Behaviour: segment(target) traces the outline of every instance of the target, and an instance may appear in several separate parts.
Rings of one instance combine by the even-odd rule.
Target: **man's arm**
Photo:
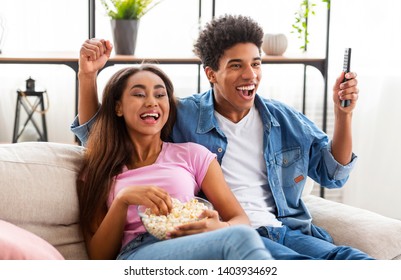
[[[358,83],[356,77],[356,73],[350,72],[346,74],[348,81],[342,82],[344,78],[344,71],[337,79],[333,89],[333,99],[335,106],[334,113],[335,111],[335,121],[331,152],[337,162],[343,165],[347,165],[352,159],[352,114],[357,102],[359,90],[357,86]],[[341,100],[351,100],[350,106],[346,107],[341,107]]]
[[[98,71],[103,68],[111,54],[112,49],[112,45],[108,40],[98,39],[88,39],[83,44],[80,50],[78,78],[79,84],[78,109],[78,116],[79,124],[83,124],[87,122],[95,115],[98,110],[97,82],[96,82]]]

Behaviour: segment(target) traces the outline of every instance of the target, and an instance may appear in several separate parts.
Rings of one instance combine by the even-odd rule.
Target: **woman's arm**
[[[202,183],[202,189],[208,200],[212,203],[214,207],[218,212],[223,221],[227,222],[231,225],[238,224],[251,224],[246,214],[236,198],[229,187],[226,182],[221,168],[219,164],[216,159],[211,162],[205,177]]]
[[[80,124],[83,124],[90,120],[96,113],[98,109],[98,104],[99,104],[97,92],[97,82],[96,82],[98,71],[103,68],[111,54],[112,46],[108,40],[98,39],[89,39],[84,42],[80,50],[78,78],[79,82],[78,109],[78,119]]]
[[[172,206],[169,194],[164,190],[155,186],[131,186],[123,189],[117,194],[106,214],[101,215],[94,223],[95,225],[97,221],[102,221],[95,227],[93,235],[85,234],[85,238],[90,259],[115,259],[121,249],[121,245],[124,229],[126,222],[127,213],[129,205],[144,205],[150,208],[157,214],[166,214],[171,211]]]
[[[115,259],[121,247],[121,244],[128,206],[120,199],[116,198],[107,212],[103,217],[97,217],[94,222],[95,225],[97,220],[102,222],[98,225],[95,226],[93,235],[86,233],[85,236],[86,245],[89,257],[91,259],[99,260],[100,259]]]
[[[200,220],[200,221],[182,225],[177,227],[175,231],[169,233],[169,237],[177,237],[210,231],[236,224],[245,224],[249,226],[250,222],[246,214],[225,181],[221,168],[216,159],[214,159],[211,163],[206,174],[201,186],[204,193],[217,211],[205,210],[201,217],[207,217],[207,219]],[[224,221],[220,221],[219,214],[222,219]]]

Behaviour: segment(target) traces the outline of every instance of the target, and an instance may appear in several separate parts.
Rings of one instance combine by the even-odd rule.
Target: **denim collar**
[[[212,129],[217,127],[217,123],[215,119],[214,112],[214,105],[213,90],[211,89],[206,92],[206,94],[203,94],[200,100],[200,106],[198,124],[197,129],[197,133],[204,134],[212,130]]]
[[[197,129],[197,133],[204,134],[210,131],[215,128],[220,134],[224,134],[220,130],[217,124],[217,121],[214,115],[214,94],[213,89],[209,89],[200,99],[200,107],[198,123]],[[269,132],[272,126],[280,126],[280,125],[274,116],[270,112],[266,104],[266,101],[261,98],[257,93],[255,99],[255,105],[261,116],[265,129]]]

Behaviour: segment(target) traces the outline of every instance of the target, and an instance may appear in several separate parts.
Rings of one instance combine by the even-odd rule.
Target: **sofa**
[[[75,182],[80,165],[83,152],[83,148],[77,145],[46,142],[24,142],[12,144],[0,144],[0,259],[63,259],[82,260],[88,258],[83,238],[78,222],[78,205]],[[312,215],[315,224],[327,230],[332,236],[335,244],[348,245],[358,248],[376,258],[388,260],[395,259],[401,259],[401,221],[393,219],[365,210],[321,198],[311,194],[311,188],[306,188],[303,197]]]

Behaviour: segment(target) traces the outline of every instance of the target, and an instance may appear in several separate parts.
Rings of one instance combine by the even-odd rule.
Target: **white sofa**
[[[9,248],[6,256],[0,252],[0,258],[48,259],[52,258],[79,259],[88,259],[85,247],[78,223],[78,205],[75,184],[75,179],[80,166],[83,148],[75,145],[62,144],[45,142],[27,142],[14,144],[0,144],[0,244],[7,244]],[[304,199],[312,214],[314,223],[326,229],[333,236],[335,243],[349,245],[360,249],[378,259],[401,259],[401,221],[385,217],[365,210],[326,200],[310,194],[305,194]],[[23,251],[29,249],[25,243],[36,244],[35,252],[38,253],[38,248],[43,248],[43,254],[30,254]],[[2,230],[5,223],[9,230]],[[19,250],[19,254],[14,254],[13,250]],[[18,229],[24,235],[19,235]],[[19,236],[28,236],[26,239]],[[13,245],[19,248],[13,249]]]

